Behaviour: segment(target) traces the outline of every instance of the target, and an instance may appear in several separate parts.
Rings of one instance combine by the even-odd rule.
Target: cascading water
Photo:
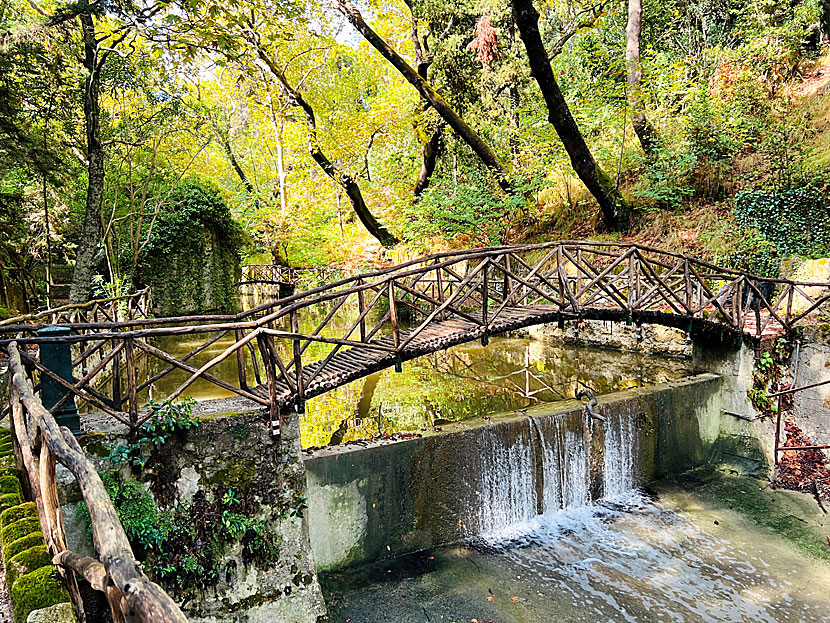
[[[637,428],[636,415],[630,407],[623,412],[610,415],[605,425],[603,485],[604,497],[608,499],[620,496],[629,492],[637,486],[636,462],[637,452]]]
[[[534,475],[534,465],[531,429],[528,424],[527,435],[523,434],[509,442],[499,437],[494,428],[488,428],[476,443],[481,462],[478,489],[475,493],[477,501],[473,521],[468,523],[467,529],[469,534],[488,534],[498,532],[506,527],[527,524],[536,514],[536,497]]]
[[[590,466],[593,437],[601,426],[604,430],[604,464],[602,468],[603,498],[615,498],[636,488],[636,468],[637,436],[636,417],[630,409],[623,412],[609,414],[605,424],[590,420],[582,413],[571,413],[551,418],[528,418],[527,434],[521,434],[510,440],[504,439],[497,434],[495,428],[487,430],[477,441],[477,449],[480,460],[480,478],[476,486],[474,513],[465,523],[467,534],[499,538],[514,536],[527,530],[540,511],[544,515],[552,515],[565,509],[586,506],[591,503],[591,479]]]

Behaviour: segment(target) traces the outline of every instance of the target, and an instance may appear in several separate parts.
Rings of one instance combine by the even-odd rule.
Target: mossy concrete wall
[[[796,385],[801,386],[830,381],[830,324],[826,323],[820,325],[806,327],[798,331],[794,338],[802,343],[798,352],[798,360],[791,363],[791,371],[795,373],[795,366],[798,366]],[[791,416],[802,430],[808,435],[814,444],[830,444],[830,383],[799,392],[793,395]]]
[[[324,448],[305,457],[308,486],[308,513],[311,544],[318,570],[330,570],[444,544],[477,534],[476,506],[483,483],[495,461],[479,452],[494,436],[504,448],[533,443],[531,417],[540,425],[547,419],[581,420],[583,405],[575,400],[490,418],[462,422],[448,431],[430,433],[418,439]],[[639,477],[646,481],[666,473],[687,469],[705,462],[718,435],[720,378],[712,374],[704,374],[670,383],[602,396],[597,410],[602,414],[624,413],[638,416]],[[541,460],[533,460],[531,464],[536,482],[543,478]],[[592,481],[602,477],[593,468]]]
[[[227,507],[235,514],[252,508],[252,518],[267,526],[278,550],[278,559],[262,564],[246,559],[245,537],[223,542],[223,550],[216,566],[219,571],[217,580],[207,587],[184,587],[166,582],[164,577],[154,577],[181,606],[190,621],[201,623],[317,623],[326,619],[326,611],[309,545],[307,524],[301,509],[296,517],[287,516],[301,507],[305,481],[296,420],[285,426],[282,440],[269,436],[265,413],[250,411],[203,418],[197,427],[177,433],[151,454],[144,469],[134,471],[128,466],[121,467],[118,475],[122,482],[138,482],[152,496],[160,511],[174,513],[183,507],[208,509],[194,517],[194,522],[211,520],[216,531],[222,530],[223,497],[230,489],[241,504]],[[63,514],[66,519],[70,549],[90,552],[86,528],[76,512],[80,497],[71,475],[62,469]],[[126,442],[123,431],[111,431],[104,433],[88,433],[78,439],[101,473],[112,470],[114,466],[105,458],[114,445]],[[179,566],[193,551],[172,552],[180,555]],[[91,425],[97,416],[86,416],[85,426]]]

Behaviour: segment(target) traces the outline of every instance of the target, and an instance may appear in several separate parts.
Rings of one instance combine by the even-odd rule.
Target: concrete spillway
[[[574,401],[461,424],[414,440],[322,449],[306,459],[310,539],[318,569],[334,569],[474,537],[518,530],[539,515],[589,503],[593,499],[616,496],[657,475],[691,467],[703,461],[715,439],[708,438],[709,422],[720,417],[717,396],[721,378],[707,373],[674,382],[604,396],[597,407],[608,423],[586,420],[582,404]]]

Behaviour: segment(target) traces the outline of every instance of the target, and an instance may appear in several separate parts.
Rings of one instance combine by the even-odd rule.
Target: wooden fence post
[[[295,338],[293,341],[293,358],[296,377],[297,397],[297,413],[305,413],[305,392],[303,375],[302,354],[301,341]],[[299,333],[299,325],[298,316],[295,309],[290,312],[291,333]]]
[[[137,385],[136,371],[134,353],[134,348],[132,339],[124,339],[125,362],[127,375],[128,404],[129,418],[131,426],[134,430],[137,426],[138,418]]]
[[[388,283],[388,295],[390,315],[390,320],[392,327],[396,360],[395,361],[395,372],[402,372],[402,366],[401,355],[399,351],[400,343],[400,336],[398,318],[396,306],[394,289],[395,285],[394,279],[390,279]]]
[[[485,265],[483,269],[482,303],[482,325],[484,332],[481,338],[481,344],[486,347],[489,342],[488,327],[489,295],[489,277],[490,257],[484,259]]]
[[[358,309],[360,321],[359,326],[360,342],[366,342],[366,324],[364,315],[365,307],[365,291],[361,289],[357,291],[358,303]],[[363,285],[363,279],[358,279],[356,283],[359,287]]]

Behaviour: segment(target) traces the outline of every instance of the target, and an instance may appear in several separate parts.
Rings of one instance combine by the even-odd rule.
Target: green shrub
[[[22,495],[21,486],[19,480],[16,476],[4,476],[0,478],[0,495],[11,494],[15,494]]]
[[[6,565],[6,582],[8,586],[12,586],[17,579],[39,568],[52,565],[52,558],[45,545],[37,545],[23,551],[11,558],[8,565]]]
[[[38,531],[27,535],[15,541],[3,545],[2,552],[4,563],[7,567],[12,557],[26,550],[36,546],[45,546],[45,541],[42,532]]]
[[[31,533],[41,531],[41,526],[37,519],[26,518],[17,521],[7,526],[3,527],[0,533],[0,543],[5,544],[15,541]]]
[[[11,587],[10,593],[14,614],[14,623],[25,623],[30,613],[35,610],[47,607],[63,602],[69,601],[69,595],[59,578],[55,569],[50,565],[36,570],[18,578]]]
[[[0,528],[3,528],[13,523],[22,519],[36,519],[37,517],[36,508],[34,502],[26,502],[26,503],[10,508],[0,513]]]

